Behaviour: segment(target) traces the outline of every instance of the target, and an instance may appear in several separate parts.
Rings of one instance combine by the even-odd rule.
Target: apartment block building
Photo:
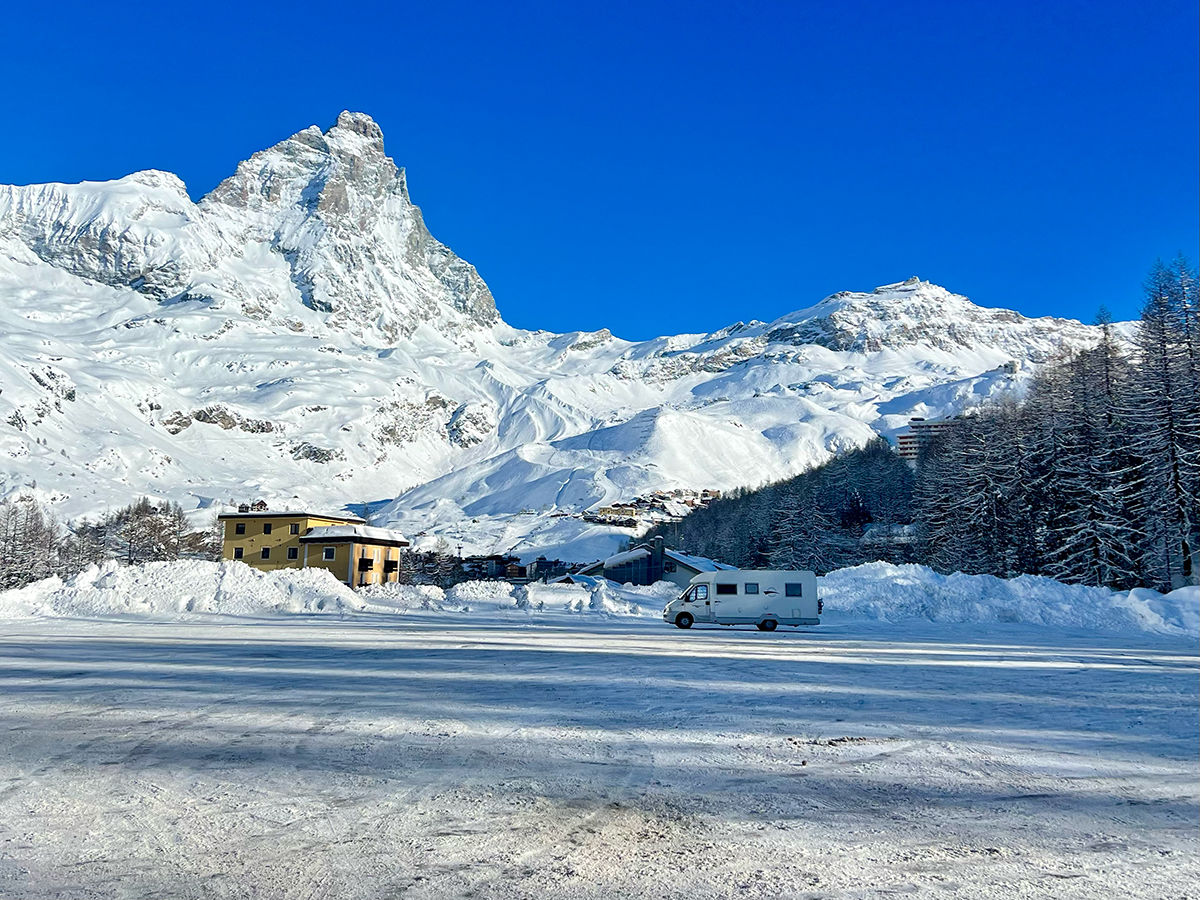
[[[223,530],[223,559],[241,561],[259,570],[270,571],[287,568],[325,568],[341,581],[353,587],[397,581],[400,567],[400,553],[410,543],[398,532],[370,526],[359,517],[301,511],[271,511],[256,503],[256,508],[244,507],[238,512],[218,516]]]

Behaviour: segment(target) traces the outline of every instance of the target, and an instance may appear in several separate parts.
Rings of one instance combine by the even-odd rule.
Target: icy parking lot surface
[[[0,897],[630,898],[963,896],[1191,898],[1198,894],[1198,661],[1194,639],[999,625],[885,624],[851,621],[774,634],[699,628],[684,633],[647,617],[567,619],[517,614],[470,621],[442,610],[399,616],[224,618],[190,621],[28,619],[0,622]]]

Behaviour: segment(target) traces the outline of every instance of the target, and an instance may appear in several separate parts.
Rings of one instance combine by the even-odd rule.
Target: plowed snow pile
[[[191,560],[124,567],[112,562],[90,568],[65,582],[54,577],[17,590],[0,593],[0,616],[88,616],[135,615],[157,617],[194,613],[249,615],[268,613],[330,613],[364,609],[363,600],[324,569],[298,569],[264,573],[238,562],[219,563]]]
[[[819,581],[826,613],[888,621],[919,619],[947,623],[1016,623],[1120,631],[1136,630],[1170,634],[1200,634],[1200,587],[1186,587],[1165,595],[1144,588],[1126,592],[1062,583],[1046,577],[1024,575],[1013,579],[958,573],[946,576],[920,565],[895,565],[879,562],[833,571]]]
[[[467,582],[445,590],[434,586],[378,585],[355,592],[321,569],[296,569],[262,573],[239,562],[182,561],[123,567],[113,562],[90,569],[66,581],[54,578],[0,594],[0,617],[132,615],[157,618],[195,615],[334,614],[406,614],[427,611],[476,617],[500,614],[633,616],[658,617],[663,604],[680,592],[677,586],[663,582],[649,587],[617,586],[598,578],[577,585],[537,584],[515,587],[504,581]],[[1196,635],[1200,632],[1200,588],[1190,586],[1165,595],[1145,589],[1124,592],[1060,583],[1045,577],[1025,576],[1007,580],[983,575],[942,575],[922,566],[873,563],[833,572],[819,580],[828,625],[842,617],[886,621],[921,620],[943,623],[1018,623],[1075,628]]]
[[[589,584],[533,584],[517,587],[502,581],[477,581],[458,584],[445,591],[437,587],[390,584],[367,586],[359,595],[371,611],[402,611],[422,609],[449,612],[473,613],[523,610],[530,612],[597,613],[619,616],[657,615],[667,600],[677,596],[680,589],[675,585],[663,582],[649,587],[630,586],[618,587],[602,579],[589,579]]]
[[[50,578],[24,588],[0,593],[0,617],[56,616],[61,617],[129,615],[163,618],[201,614],[238,615],[288,614],[403,613],[424,610],[455,613],[540,612],[585,613],[631,616],[658,613],[666,599],[679,593],[674,585],[618,588],[601,579],[593,585],[534,585],[519,587],[500,581],[465,582],[446,590],[430,585],[376,585],[356,593],[323,569],[285,569],[264,573],[239,562],[210,562],[190,560],[125,567],[112,562],[92,567],[69,580]]]

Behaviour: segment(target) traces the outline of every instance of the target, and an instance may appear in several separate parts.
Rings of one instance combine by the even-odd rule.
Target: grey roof
[[[219,514],[218,519],[286,517],[290,518],[301,517],[322,518],[340,522],[359,523],[365,524],[365,520],[357,516],[300,510],[281,511],[275,510],[267,510],[256,512],[245,512],[223,513]]]
[[[328,543],[354,541],[367,543],[390,544],[401,546],[408,546],[410,542],[399,532],[361,524],[351,524],[347,525],[323,526],[315,527],[299,539],[304,542],[323,542]]]

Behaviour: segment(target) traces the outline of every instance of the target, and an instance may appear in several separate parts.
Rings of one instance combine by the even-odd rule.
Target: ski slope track
[[[936,285],[913,279],[865,293],[840,293],[770,323],[740,322],[716,332],[629,342],[608,331],[560,334],[509,327],[477,270],[431,236],[408,192],[405,173],[385,154],[382,131],[367,115],[346,112],[326,131],[312,126],[239,164],[234,174],[197,203],[174,174],[145,170],[111,182],[0,187],[0,494],[35,493],[68,519],[126,504],[139,495],[175,500],[197,512],[234,501],[263,497],[274,507],[359,508],[370,503],[379,523],[462,543],[466,551],[589,559],[607,555],[627,533],[564,515],[657,489],[753,486],[797,474],[878,434],[893,435],[913,416],[939,417],[1022,386],[1040,362],[1098,341],[1098,329],[1065,319],[1027,319],[1012,311],[982,308]]]

